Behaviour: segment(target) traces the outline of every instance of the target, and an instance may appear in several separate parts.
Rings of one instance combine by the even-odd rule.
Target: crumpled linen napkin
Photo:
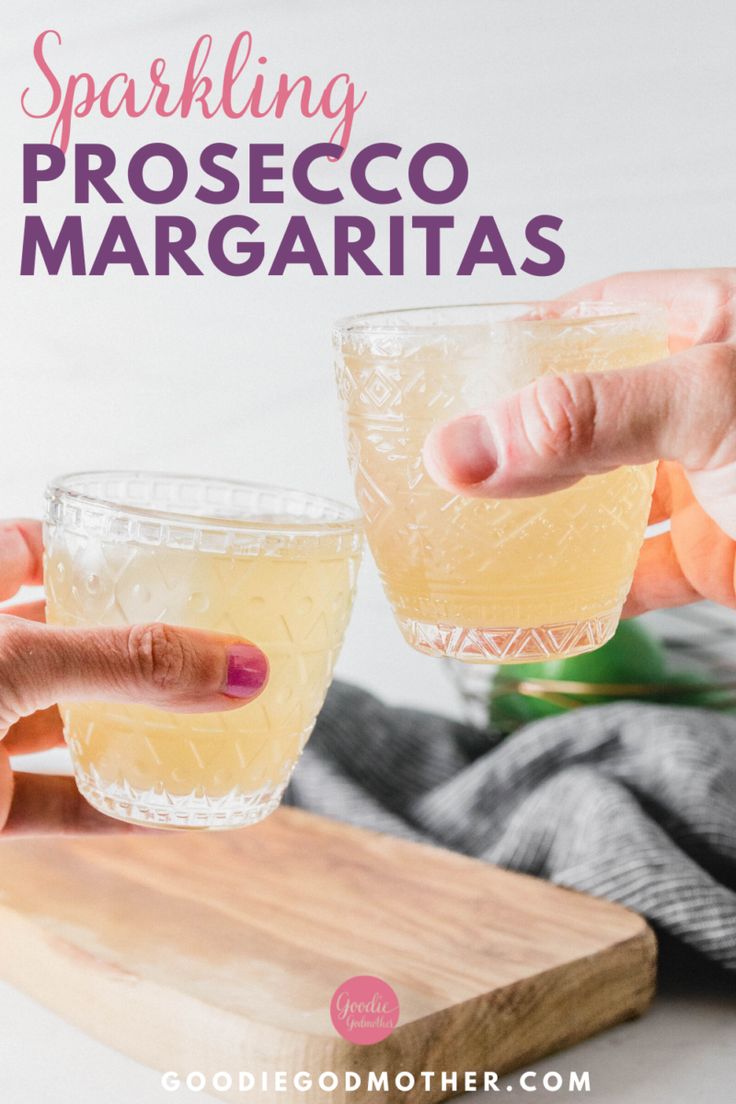
[[[736,717],[703,710],[633,703],[584,708],[533,723],[501,741],[491,733],[419,710],[389,707],[358,687],[334,683],[287,795],[287,802],[364,827],[452,848],[472,856],[619,902],[641,913],[658,929],[727,969],[736,971]]]

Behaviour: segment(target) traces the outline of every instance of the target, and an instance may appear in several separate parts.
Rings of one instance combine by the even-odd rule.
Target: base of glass
[[[468,663],[485,664],[498,664],[540,661],[577,655],[595,650],[610,640],[616,630],[620,616],[620,608],[592,618],[531,627],[476,627],[458,626],[445,623],[429,623],[407,618],[398,618],[398,624],[404,637],[413,648],[425,654],[449,657]]]
[[[215,830],[234,829],[256,824],[276,810],[280,803],[285,786],[253,793],[234,791],[220,797],[199,796],[194,794],[174,795],[164,790],[137,791],[127,783],[107,784],[75,768],[75,776],[78,790],[94,808],[109,817],[131,824],[160,829],[189,830]]]

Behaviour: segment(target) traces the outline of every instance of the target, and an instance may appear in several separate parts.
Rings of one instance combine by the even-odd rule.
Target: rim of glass
[[[78,504],[107,510],[148,520],[182,523],[190,525],[275,533],[315,534],[358,531],[362,530],[362,516],[358,508],[333,498],[291,487],[211,476],[132,469],[93,469],[63,474],[50,480],[46,488],[46,497],[59,496]],[[298,497],[308,503],[325,505],[338,513],[338,518],[321,520],[307,515],[273,521],[266,516],[235,517],[219,514],[194,513],[174,507],[148,507],[91,494],[74,486],[75,480],[136,479],[164,480],[176,483],[191,483]]]
[[[356,333],[375,334],[386,333],[403,335],[422,334],[442,329],[455,331],[480,326],[490,329],[499,326],[521,323],[528,325],[590,326],[594,325],[603,327],[630,318],[666,319],[666,310],[661,304],[648,301],[578,300],[562,298],[548,300],[485,301],[465,304],[450,304],[382,310],[343,316],[334,323],[333,332],[336,336],[346,337]],[[493,311],[503,312],[516,308],[543,312],[551,307],[581,311],[578,315],[535,317],[493,317]],[[481,312],[488,312],[488,317],[473,318]],[[422,317],[427,318],[423,323],[417,320]]]

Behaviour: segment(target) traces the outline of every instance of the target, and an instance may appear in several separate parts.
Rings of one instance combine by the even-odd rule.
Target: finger
[[[3,836],[10,835],[86,834],[92,832],[118,833],[135,831],[134,827],[99,813],[78,792],[74,779],[70,777],[16,772],[12,800],[5,818]],[[4,823],[0,820],[0,830]]]
[[[0,522],[0,602],[14,596],[22,585],[41,585],[43,578],[43,548],[41,522],[25,519]]]
[[[3,746],[9,755],[24,755],[42,751],[62,745],[64,741],[62,721],[57,707],[53,706],[23,717],[10,727],[3,741]]]
[[[88,628],[82,629],[42,625],[12,617],[0,618],[0,722],[8,726],[23,716],[61,700],[109,700],[138,702],[182,712],[226,711],[251,701],[265,686],[268,676],[268,659],[254,644],[227,635],[154,623],[145,625]]]
[[[481,412],[460,416],[432,430],[424,449],[425,464],[433,478],[448,490],[478,497],[521,497],[563,489],[586,475],[606,472],[625,464],[641,464],[658,459],[675,460],[690,470],[707,470],[736,463],[736,350],[726,345],[707,345],[637,368],[601,373],[545,376]]]
[[[580,287],[564,298],[578,301],[597,300],[648,302],[658,303],[667,309],[671,352],[675,352],[696,344],[729,340],[736,336],[736,270],[727,268],[700,270],[668,270],[645,272],[623,273]]]
[[[625,603],[622,616],[627,617],[637,616],[649,610],[684,605],[701,599],[702,595],[692,584],[682,569],[673,544],[671,533],[667,532],[645,540],[642,547],[630,591]]]
[[[627,617],[651,608],[675,606],[705,598],[725,606],[736,607],[736,543],[725,534],[695,498],[687,476],[678,465],[667,465],[668,492],[672,518],[670,531],[648,539],[643,544],[630,593],[624,611]]]
[[[8,818],[13,798],[14,786],[14,778],[8,753],[0,743],[0,832],[6,824]]]
[[[666,462],[662,461],[658,464],[655,484],[648,521],[648,525],[655,525],[671,518],[672,508],[671,488],[669,471],[671,466]]]
[[[732,607],[736,606],[736,543],[724,532],[711,515],[712,511],[706,512],[700,502],[696,500],[689,482],[684,473],[674,471],[672,475],[672,498],[673,504],[671,533],[673,544],[689,580],[695,590],[704,597],[725,606]]]
[[[0,614],[13,616],[42,623],[45,622],[45,601],[42,600],[28,603],[18,603],[0,610]]]

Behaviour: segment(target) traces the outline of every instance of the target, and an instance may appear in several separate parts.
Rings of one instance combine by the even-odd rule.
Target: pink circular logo
[[[399,1000],[393,988],[380,978],[369,975],[359,975],[346,980],[336,990],[331,1000],[330,1013],[333,1027],[346,1041],[360,1045],[371,1045],[379,1042],[391,1035],[397,1025],[399,1016]]]

